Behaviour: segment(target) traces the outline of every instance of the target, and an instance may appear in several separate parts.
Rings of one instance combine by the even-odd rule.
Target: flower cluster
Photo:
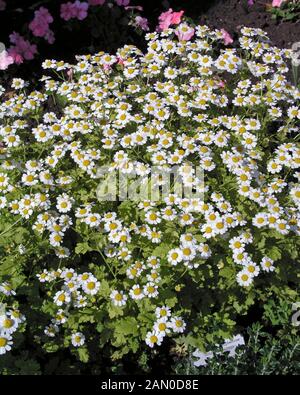
[[[86,18],[89,5],[89,4],[85,2],[81,2],[77,0],[73,3],[70,2],[61,4],[60,13],[61,18],[67,21],[70,19],[74,18],[80,20],[82,20]]]
[[[171,316],[171,310],[166,306],[162,306],[164,307],[159,307],[155,310],[155,314],[157,319],[153,327],[152,331],[148,332],[146,336],[146,341],[145,339],[147,345],[152,348],[156,345],[161,345],[162,342],[165,336],[171,332],[176,333],[183,333],[185,329],[186,324],[182,318],[178,316]]]
[[[23,63],[24,60],[32,60],[37,52],[37,48],[35,44],[32,44],[22,36],[18,33],[14,32],[10,35],[10,41],[12,45],[8,48],[8,55],[12,58],[14,63],[18,64]]]
[[[36,276],[41,283],[50,283],[58,280],[62,281],[61,289],[54,294],[53,299],[54,304],[59,307],[51,323],[45,328],[44,333],[49,337],[54,337],[59,331],[59,327],[67,321],[68,317],[68,311],[71,307],[78,309],[85,307],[89,303],[92,296],[96,295],[100,288],[100,284],[94,276],[90,272],[85,272],[79,275],[72,269],[64,268],[50,271],[46,270]],[[74,343],[74,339],[71,341]]]
[[[158,30],[163,31],[167,29],[172,25],[178,25],[181,21],[181,19],[184,13],[184,11],[176,12],[172,12],[174,11],[170,8],[168,11],[161,13],[161,15],[159,17],[159,21]]]
[[[145,54],[135,47],[126,45],[114,55],[101,52],[94,55],[78,56],[76,65],[50,59],[43,62],[43,68],[60,76],[58,80],[45,75],[42,79],[43,90],[26,93],[22,80],[13,81],[14,94],[0,105],[2,156],[0,175],[0,211],[12,222],[14,217],[30,233],[31,243],[42,246],[37,255],[46,257],[33,269],[34,279],[28,277],[28,285],[38,277],[47,289],[45,306],[55,316],[45,331],[47,336],[55,336],[61,323],[67,329],[74,346],[83,346],[90,338],[83,322],[94,323],[103,345],[110,341],[114,347],[137,350],[141,338],[151,347],[160,345],[165,335],[174,336],[179,332],[187,341],[206,342],[210,335],[209,317],[214,317],[214,329],[219,321],[226,326],[225,339],[234,333],[233,321],[237,314],[246,311],[256,298],[266,297],[275,283],[282,289],[295,282],[297,250],[300,226],[299,143],[300,91],[288,82],[286,75],[291,52],[271,46],[265,33],[260,29],[242,28],[238,48],[224,46],[224,32],[182,22],[173,28],[147,34],[148,48]],[[139,177],[139,189],[153,183],[162,189],[170,187],[164,196],[144,198],[138,201],[97,199],[97,191],[104,182],[98,169],[105,165],[107,176],[117,171],[124,176]],[[200,190],[204,196],[184,196],[174,187],[178,183],[185,187]],[[166,174],[170,173],[176,165],[178,179],[169,185],[165,177],[153,174],[154,167]],[[84,318],[79,321],[78,306]],[[66,269],[60,269],[62,260]]]
[[[148,32],[149,28],[147,18],[142,17],[137,11],[143,11],[143,7],[139,6],[130,6],[130,0],[115,0],[113,4],[104,0],[90,0],[86,1],[74,0],[76,1],[63,3],[60,6],[60,18],[67,22],[71,20],[83,21],[89,16],[90,8],[92,8],[96,11],[98,6],[103,6],[109,9],[115,6],[121,8],[127,18],[127,23],[137,29]],[[0,55],[0,70],[6,70],[12,63],[20,64],[27,60],[31,60],[38,54],[37,45],[37,39],[32,44],[32,37],[25,33],[22,35],[17,32],[13,32],[9,37],[11,44],[7,51],[2,51]],[[55,43],[55,33],[50,27],[53,22],[57,22],[46,7],[41,6],[40,8],[35,10],[33,19],[26,25],[24,31],[27,29],[32,34],[33,38],[44,38],[50,44]],[[6,6],[6,2],[0,1],[0,11],[4,10]]]
[[[0,356],[11,350],[13,344],[12,337],[13,333],[17,331],[20,324],[25,323],[25,317],[17,308],[9,309],[5,309],[6,305],[1,303],[0,306]],[[8,282],[3,282],[5,283],[0,284],[0,295],[6,297],[15,297],[16,293]]]
[[[40,7],[39,9],[35,11],[34,18],[30,24],[29,23],[29,28],[32,32],[34,36],[39,37],[43,37],[47,40],[49,44],[53,44],[54,40],[54,34],[52,30],[50,29],[49,25],[53,22],[53,18],[49,12],[45,7]]]

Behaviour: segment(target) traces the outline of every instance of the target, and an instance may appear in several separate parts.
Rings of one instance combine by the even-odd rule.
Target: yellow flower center
[[[60,242],[62,239],[60,235],[56,235],[55,234],[54,239],[56,242]]]
[[[62,302],[66,301],[65,300],[65,296],[66,295],[63,294],[59,295],[58,300]]]
[[[183,253],[186,257],[187,256],[191,255],[191,251],[190,248],[185,248],[183,249]]]
[[[153,343],[157,343],[158,339],[157,336],[153,335],[150,337],[150,342]]]
[[[87,283],[87,287],[90,291],[91,290],[95,289],[95,283],[93,282],[89,282]]]
[[[14,322],[12,319],[6,318],[3,323],[4,328],[7,328],[8,329],[12,327]]]
[[[117,301],[121,301],[123,298],[121,294],[119,293],[118,292],[115,296],[115,300]]]

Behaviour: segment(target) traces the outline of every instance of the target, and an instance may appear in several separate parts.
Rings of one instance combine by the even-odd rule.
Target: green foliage
[[[242,334],[245,340],[245,344],[237,346],[233,355],[231,355],[216,344],[212,344],[209,350],[213,352],[213,357],[205,358],[206,366],[195,367],[194,363],[199,359],[193,355],[194,348],[185,348],[181,350],[178,346],[174,348],[174,358],[173,371],[177,374],[224,375],[281,375],[294,374],[298,375],[300,372],[300,337],[299,328],[293,325],[291,321],[291,305],[284,299],[275,297],[265,302],[263,306],[263,312],[259,322],[253,323],[247,328],[242,329]]]
[[[282,3],[280,7],[270,7],[270,11],[272,14],[272,18],[279,20],[293,22],[299,20],[300,14],[300,4],[298,0],[287,0]]]

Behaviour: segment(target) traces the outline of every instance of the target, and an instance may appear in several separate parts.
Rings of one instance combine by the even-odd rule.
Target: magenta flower
[[[9,36],[10,40],[10,42],[15,45],[12,45],[8,50],[8,55],[12,57],[15,63],[19,64],[23,62],[24,58],[26,60],[32,60],[37,52],[37,48],[36,45],[32,44],[27,40],[23,39],[25,38],[19,34],[15,32],[14,32]]]
[[[80,2],[79,0],[76,0],[74,4],[74,5],[76,9],[76,18],[80,20],[82,20],[86,18],[87,16],[87,11],[89,6],[88,3],[84,2]]]
[[[8,49],[8,55],[13,59],[13,63],[19,64],[23,63],[24,58],[23,57],[19,52],[17,48],[18,47],[12,46]]]
[[[39,9],[35,11],[34,18],[29,25],[29,28],[32,32],[34,36],[39,37],[44,37],[51,45],[54,41],[54,33],[50,30],[49,25],[49,24],[53,22],[53,18],[47,9],[43,7],[40,7]]]
[[[47,33],[44,38],[48,41],[49,44],[53,44],[55,40],[54,33],[53,31],[49,29]]]
[[[60,10],[60,14],[61,18],[67,21],[70,19],[75,17],[75,15],[73,3],[69,2],[67,3],[65,3],[61,4]]]
[[[49,13],[48,9],[44,7],[40,7],[36,12],[35,10],[35,17],[40,20],[42,20],[46,23],[49,24],[53,22],[53,18],[51,14]]]
[[[172,12],[174,11],[170,8],[169,10],[163,13],[159,16],[159,22],[158,29],[159,31],[163,31],[167,29],[172,25],[174,24],[175,25],[179,24],[181,21],[182,16],[184,13],[184,11],[176,12]]]
[[[247,3],[248,1],[248,6],[253,6],[254,4],[254,0],[248,0]]]
[[[79,20],[82,20],[86,18],[89,5],[89,4],[85,2],[81,2],[77,0],[73,3],[70,2],[61,4],[60,13],[61,18],[67,21],[73,18],[75,18]]]
[[[14,60],[12,56],[10,56],[6,50],[5,50],[0,53],[0,70],[5,70],[9,67],[8,66],[14,63]]]
[[[144,31],[149,31],[149,27],[147,18],[144,18],[140,16],[136,16],[135,21],[134,20],[135,26],[136,26],[140,28]]]
[[[224,43],[225,45],[229,45],[229,44],[233,43],[233,40],[231,36],[225,29],[221,29],[221,30],[223,37]]]

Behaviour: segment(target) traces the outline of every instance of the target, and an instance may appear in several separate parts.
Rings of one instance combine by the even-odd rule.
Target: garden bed
[[[293,52],[281,48],[290,47],[298,39],[299,22],[275,22],[263,2],[217,1],[213,3],[187,1],[184,15],[179,1],[168,2],[163,10],[160,2],[144,4],[143,17],[147,17],[150,34],[143,19],[144,32],[119,19],[126,14],[125,3],[114,7],[87,10],[86,3],[73,3],[83,13],[66,20],[54,2],[44,2],[51,12],[42,10],[53,26],[57,40],[52,44],[31,37],[26,24],[32,10],[16,11],[17,1],[10,3],[13,24],[5,31],[23,26],[19,31],[38,46],[40,53],[18,65],[16,60],[2,71],[0,96],[0,373],[5,374],[101,374],[105,373],[232,374],[295,374],[300,372],[299,302],[300,167],[300,93],[296,80],[289,82]],[[98,10],[107,23],[99,31]]]
[[[242,25],[243,26],[256,27],[265,30],[272,41],[275,45],[281,48],[290,48],[296,42],[300,41],[300,19],[291,22],[273,19],[271,14],[267,7],[271,4],[271,0],[256,0],[252,6],[248,6],[246,0],[217,0],[212,3],[210,8],[206,11],[204,15],[200,17],[200,22],[209,24],[211,27],[219,28],[223,27],[231,33],[236,33]]]

